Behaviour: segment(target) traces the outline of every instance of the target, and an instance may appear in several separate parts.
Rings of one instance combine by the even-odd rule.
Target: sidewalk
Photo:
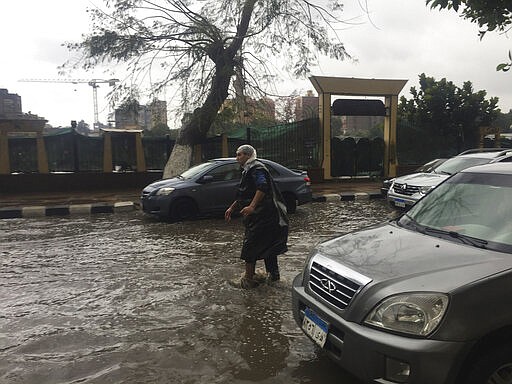
[[[65,193],[38,193],[8,194],[0,193],[0,218],[15,218],[41,216],[63,216],[75,213],[87,214],[98,213],[110,213],[140,209],[140,197],[141,189],[129,189],[125,190],[106,191],[102,190],[94,191],[80,191]],[[378,198],[382,197],[380,190],[381,184],[379,180],[366,179],[341,179],[316,183],[312,183],[313,201],[317,202],[328,201],[342,201],[358,199]]]

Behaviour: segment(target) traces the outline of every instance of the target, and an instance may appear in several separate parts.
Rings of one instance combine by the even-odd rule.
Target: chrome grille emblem
[[[407,184],[404,184],[401,186],[402,190],[405,190],[403,191],[407,190]]]
[[[321,283],[323,288],[330,293],[334,291],[336,291],[336,285],[331,280],[327,279],[323,278],[325,279],[321,279]]]

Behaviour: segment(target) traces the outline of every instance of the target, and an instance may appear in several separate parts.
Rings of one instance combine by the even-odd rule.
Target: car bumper
[[[147,214],[155,215],[161,217],[165,217],[169,216],[170,206],[170,199],[166,199],[159,196],[146,196],[141,198],[141,203],[142,211]]]
[[[306,308],[310,308],[323,320],[328,323],[328,333],[327,340],[323,348],[327,355],[347,371],[366,382],[381,383],[388,383],[439,384],[452,382],[460,365],[459,356],[464,356],[469,348],[468,343],[431,340],[405,337],[378,330],[345,320],[313,297],[306,293],[302,283],[302,274],[294,279],[292,292],[293,314],[296,322],[301,328]]]
[[[403,209],[405,208],[409,208],[417,202],[421,197],[398,195],[394,194],[390,189],[387,193],[387,200],[389,204],[397,208]]]
[[[298,194],[297,199],[298,199],[297,201],[298,205],[301,205],[312,202],[312,193],[311,191],[309,192],[305,192]]]

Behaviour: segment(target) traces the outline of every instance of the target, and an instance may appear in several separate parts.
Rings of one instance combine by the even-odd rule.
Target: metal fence
[[[322,159],[322,145],[320,124],[317,118],[292,123],[262,128],[244,128],[227,134],[228,156],[234,156],[236,150],[241,144],[249,143],[257,149],[259,157],[268,158],[291,168],[308,170],[320,168]],[[43,137],[48,159],[49,172],[103,172],[104,138],[84,136],[69,128],[57,134],[47,135]],[[334,137],[332,141],[332,176],[351,176],[365,174],[382,174],[383,150],[384,145],[382,139],[352,138],[342,138]],[[37,157],[36,138],[13,138],[9,139],[9,155],[11,172],[29,173],[37,171]],[[136,143],[135,134],[111,133],[112,155],[112,169],[123,170],[136,170]],[[147,171],[163,170],[174,145],[174,141],[166,137],[142,137],[142,143]],[[222,136],[209,137],[201,143],[200,158],[195,161],[203,161],[222,156]]]

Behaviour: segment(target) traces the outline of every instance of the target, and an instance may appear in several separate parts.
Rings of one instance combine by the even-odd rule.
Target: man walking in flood
[[[245,273],[241,280],[241,288],[255,288],[259,283],[255,278],[256,261],[263,258],[269,281],[278,281],[280,277],[277,256],[287,251],[288,227],[288,219],[285,204],[281,195],[274,182],[270,173],[263,163],[257,160],[256,150],[251,145],[241,145],[236,152],[236,159],[243,169],[242,176],[237,193],[237,198],[225,212],[225,219],[230,222],[232,214],[235,210],[240,210],[245,228],[245,234],[240,258],[245,261]]]

